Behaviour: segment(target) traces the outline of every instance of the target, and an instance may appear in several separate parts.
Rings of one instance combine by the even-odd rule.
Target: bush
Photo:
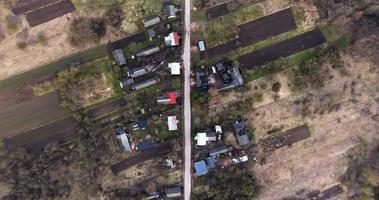
[[[78,46],[86,44],[92,42],[97,42],[105,35],[106,31],[106,29],[105,20],[100,18],[101,19],[95,19],[89,18],[82,17],[74,19],[74,20],[70,26],[70,35],[69,40],[72,46]]]
[[[38,43],[42,45],[46,45],[47,43],[47,39],[41,32],[39,35],[38,33],[36,40]]]
[[[120,28],[120,27],[122,23],[125,18],[124,14],[122,10],[123,9],[117,8],[116,9],[108,10],[110,11],[106,12],[105,16],[107,24],[108,24],[114,28]]]

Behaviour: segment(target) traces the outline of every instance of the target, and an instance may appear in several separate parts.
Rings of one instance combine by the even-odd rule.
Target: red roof
[[[175,40],[175,45],[180,45],[180,38],[181,38],[177,32],[173,32],[174,42]]]
[[[170,100],[168,104],[176,104],[177,94],[174,92],[167,92],[166,95]]]

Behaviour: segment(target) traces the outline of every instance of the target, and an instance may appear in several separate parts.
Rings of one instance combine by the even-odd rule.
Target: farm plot
[[[168,153],[171,151],[171,146],[169,142],[166,143],[161,145],[145,151],[133,157],[126,160],[124,160],[112,165],[111,168],[112,172],[115,174],[117,174],[122,171],[133,166],[141,163],[154,158],[161,155]]]
[[[211,20],[218,17],[225,15],[229,13],[229,11],[227,3],[222,3],[224,4],[221,4],[217,6],[212,7],[206,10],[206,12],[208,20]]]
[[[79,133],[80,126],[78,122],[71,118],[66,118],[49,124],[18,135],[14,137],[7,139],[6,141],[11,147],[16,147],[23,146],[29,151],[33,153],[38,153],[43,150],[46,145],[54,143],[63,143],[71,140],[77,137]]]
[[[31,11],[30,13],[26,14],[26,20],[28,21],[29,25],[33,27],[62,16],[75,10],[75,7],[70,0],[63,0],[59,2],[57,2],[46,7]]]
[[[18,96],[24,94],[17,93],[4,93],[5,96],[1,99],[5,100],[0,102],[0,125],[1,129],[0,134],[1,137],[10,137],[21,132],[25,132],[50,122],[56,120],[62,119],[64,116],[64,112],[59,103],[59,98],[57,94],[53,93],[40,97],[31,97],[25,96],[18,100]],[[11,99],[5,99],[7,98],[14,98],[13,105]],[[24,90],[19,92],[25,92]],[[0,95],[1,98],[3,95]]]
[[[16,15],[23,14],[33,10],[39,8],[46,6],[52,3],[54,3],[59,1],[61,0],[25,0],[23,1],[19,1],[12,10],[12,12]]]
[[[104,115],[118,108],[123,107],[127,105],[127,103],[123,97],[112,101],[111,102],[100,105],[93,108],[88,111],[88,115],[92,118],[96,118]]]
[[[207,56],[220,56],[233,50],[239,47],[245,47],[259,42],[267,39],[281,34],[296,29],[296,23],[292,14],[291,8],[286,9],[267,16],[261,18],[238,26],[238,39],[233,40],[225,44],[217,46],[207,50]]]
[[[325,42],[326,40],[324,36],[320,30],[316,29],[292,38],[275,44],[271,46],[258,50],[246,55],[240,57],[239,62],[241,66],[250,69],[254,68],[256,66],[262,65],[267,62],[275,60],[281,57],[286,57],[291,55],[305,50],[311,48],[315,47]]]
[[[292,144],[305,139],[309,138],[311,135],[309,128],[305,125],[303,125],[286,131],[276,136],[272,137],[270,137],[261,141],[263,148],[266,153],[285,146]]]

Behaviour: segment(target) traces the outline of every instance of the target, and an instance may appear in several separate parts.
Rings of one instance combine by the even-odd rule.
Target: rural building
[[[151,78],[153,79],[149,79],[139,83],[134,84],[133,89],[134,90],[140,90],[147,87],[157,84],[159,81],[159,79],[155,78]]]
[[[150,17],[143,19],[143,23],[145,27],[149,27],[157,24],[160,23],[160,18],[157,16],[154,16]]]
[[[122,79],[121,79],[119,83],[121,88],[123,89],[133,84],[134,83],[133,79],[128,78],[124,78]]]
[[[176,18],[176,14],[178,10],[177,9],[175,5],[167,4],[165,4],[163,8],[163,10],[164,16],[165,16],[170,19],[172,18]]]
[[[197,141],[197,145],[199,146],[203,146],[207,145],[207,143],[208,139],[206,133],[197,133],[197,134],[194,139]]]
[[[145,49],[142,51],[136,54],[136,56],[141,57],[145,57],[151,55],[160,51],[160,48],[156,46],[152,47]]]
[[[196,162],[194,165],[196,176],[200,176],[204,175],[208,173],[208,169],[205,161],[203,160]]]
[[[146,74],[148,73],[147,67],[146,69],[145,66],[141,66],[139,67],[132,68],[128,70],[127,75],[132,78],[136,78]]]
[[[115,131],[117,136],[116,136],[119,140],[121,143],[121,148],[126,151],[130,152],[132,151],[129,140],[128,136],[125,130],[126,129],[121,128],[117,128]]]
[[[212,169],[216,167],[216,161],[214,157],[207,157],[206,160],[207,165],[209,169]]]
[[[144,130],[148,127],[148,121],[144,119],[143,120],[139,120],[136,124],[133,125],[133,131]]]
[[[196,86],[200,92],[201,93],[203,94],[207,92],[210,86],[211,81],[210,83],[209,75],[208,71],[202,70],[196,72]]]
[[[181,188],[179,187],[169,187],[171,188],[167,188],[165,191],[167,199],[168,198],[176,198],[181,196],[182,194]]]
[[[160,96],[158,97],[157,102],[158,104],[171,105],[176,105],[177,103],[177,93],[175,92],[168,92],[164,95],[166,96]]]
[[[168,63],[168,67],[169,67],[171,71],[171,75],[180,75],[181,68],[181,64],[178,62],[174,62],[172,63]]]
[[[153,29],[149,29],[147,32],[149,39],[149,41],[151,41],[156,37],[157,37],[156,31]]]
[[[242,76],[238,68],[232,66],[232,62],[230,61],[224,61],[212,66],[211,67],[212,73],[212,77],[213,77],[215,81],[215,85],[218,91],[221,91],[235,88],[243,85],[244,81]]]
[[[178,121],[176,116],[169,116],[167,121],[168,123],[168,127],[169,131],[174,131],[178,130],[178,126],[176,125],[178,125]]]
[[[222,146],[212,149],[209,151],[209,155],[212,156],[216,156],[221,154],[226,153],[232,150],[232,148],[227,146],[228,145],[222,145]]]
[[[177,32],[170,32],[172,33],[168,33],[170,34],[164,38],[166,46],[170,47],[175,46],[181,45],[180,44],[180,40],[181,38]]]
[[[122,49],[117,49],[113,51],[112,50],[112,54],[117,64],[117,65],[121,66],[126,64],[126,61],[124,53]]]
[[[237,141],[239,145],[246,145],[250,143],[250,142],[246,129],[247,128],[246,125],[245,121],[241,120],[243,119],[238,119],[233,126],[235,130],[236,138],[237,136]]]
[[[235,164],[244,163],[242,162],[247,162],[249,159],[247,155],[244,155],[246,156],[242,156],[237,158],[232,158],[232,162]]]
[[[217,136],[216,132],[208,132],[206,133],[207,141],[217,141]]]
[[[150,149],[154,146],[154,143],[152,141],[148,140],[144,141],[141,143],[137,145],[137,150],[140,151],[144,151]]]

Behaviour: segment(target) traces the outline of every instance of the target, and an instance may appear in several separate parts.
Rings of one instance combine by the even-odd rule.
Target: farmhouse
[[[170,32],[172,33],[168,33],[170,34],[164,38],[166,46],[170,47],[175,46],[181,45],[180,44],[180,40],[181,38],[177,32]]]
[[[174,63],[169,63],[168,66],[169,67],[171,71],[171,75],[180,75],[181,65],[179,62],[172,62]]]
[[[230,61],[225,61],[215,64],[217,65],[211,66],[212,73],[212,77],[215,81],[215,85],[218,91],[221,91],[235,88],[243,85],[244,81],[242,76],[238,68],[232,66],[232,62]]]
[[[143,19],[143,23],[145,27],[149,27],[157,24],[160,23],[160,18],[157,16],[153,16]]]
[[[160,51],[160,47],[156,46],[152,47],[151,47],[144,50],[136,54],[138,58],[139,57],[145,57],[151,55]]]
[[[153,79],[148,79],[142,82],[135,84],[134,83],[133,90],[140,90],[147,87],[157,84],[159,81],[159,79],[155,78],[151,78]]]
[[[117,64],[117,65],[121,66],[126,64],[126,61],[124,53],[122,49],[117,49],[113,51],[112,50],[112,54]]]
[[[208,173],[208,169],[205,161],[204,160],[200,160],[202,161],[199,161],[194,164],[195,172],[197,176],[201,176],[206,174]]]
[[[204,70],[201,70],[196,72],[196,86],[201,93],[206,93],[208,90],[210,86],[210,82],[211,83],[208,76],[210,76],[209,75],[208,71]]]
[[[170,19],[172,18],[176,18],[177,9],[176,6],[169,4],[165,4],[163,8],[163,12],[164,16],[165,16]]]
[[[167,92],[165,96],[159,96],[157,100],[158,105],[159,104],[163,104],[165,105],[170,104],[168,105],[173,105],[177,104],[177,93],[175,92]]]

